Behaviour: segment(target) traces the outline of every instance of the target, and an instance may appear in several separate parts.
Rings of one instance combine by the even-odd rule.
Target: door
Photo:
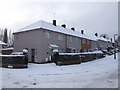
[[[35,62],[37,57],[36,54],[36,49],[31,49],[31,62]]]

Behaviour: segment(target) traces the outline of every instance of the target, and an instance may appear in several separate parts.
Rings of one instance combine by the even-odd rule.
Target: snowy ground
[[[105,58],[89,62],[75,65],[60,66],[56,66],[54,63],[48,64],[29,64],[29,68],[27,69],[15,69],[1,68],[0,69],[2,69],[2,87],[5,88],[117,88],[118,86],[118,59],[114,60],[113,55],[111,56],[106,56]]]

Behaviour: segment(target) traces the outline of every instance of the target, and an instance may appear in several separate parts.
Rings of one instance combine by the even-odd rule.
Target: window
[[[46,38],[50,38],[50,32],[46,32],[45,34]]]
[[[76,38],[76,39],[77,44],[79,39],[77,38]]]
[[[63,38],[63,37],[60,33],[58,36],[58,40],[61,40],[62,42]]]
[[[88,46],[90,42],[88,39],[87,42]]]
[[[18,34],[16,34],[16,39],[18,39]]]
[[[82,39],[82,43],[85,44],[86,42],[86,40],[84,39]]]
[[[73,41],[71,36],[70,38],[70,42],[72,42]]]

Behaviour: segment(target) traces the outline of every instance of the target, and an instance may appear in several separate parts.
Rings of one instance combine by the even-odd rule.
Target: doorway
[[[36,56],[37,58],[36,53],[36,49],[31,49],[31,62],[35,62],[36,60]]]

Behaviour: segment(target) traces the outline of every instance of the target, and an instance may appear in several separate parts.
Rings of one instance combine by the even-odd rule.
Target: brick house
[[[80,52],[81,50],[84,51],[88,51],[88,49],[91,49],[91,41],[90,37],[86,36],[85,34],[81,34],[81,32],[79,32],[75,31],[75,28],[68,29],[65,24],[61,26],[56,25],[56,20],[53,20],[53,23],[54,24],[43,21],[39,21],[26,27],[15,32],[14,33],[14,51],[21,51],[25,48],[27,48],[29,51],[29,60],[30,62],[34,62],[41,63],[46,62],[51,60],[51,56],[52,50],[57,49],[59,49],[59,52]]]
[[[75,31],[75,28],[68,29],[65,24],[64,24],[60,26],[56,25],[56,20],[53,20],[53,23],[49,23],[44,21],[39,21],[30,25],[15,32],[14,33],[14,51],[21,51],[25,48],[27,48],[29,52],[29,62],[42,63],[46,62],[51,61],[51,56],[53,52],[54,49],[58,49],[60,53],[61,52],[82,52],[91,50],[95,50],[96,47],[98,47],[97,42],[96,40],[90,37],[83,33],[83,30],[80,31],[82,32]],[[94,41],[94,45],[93,43]]]

